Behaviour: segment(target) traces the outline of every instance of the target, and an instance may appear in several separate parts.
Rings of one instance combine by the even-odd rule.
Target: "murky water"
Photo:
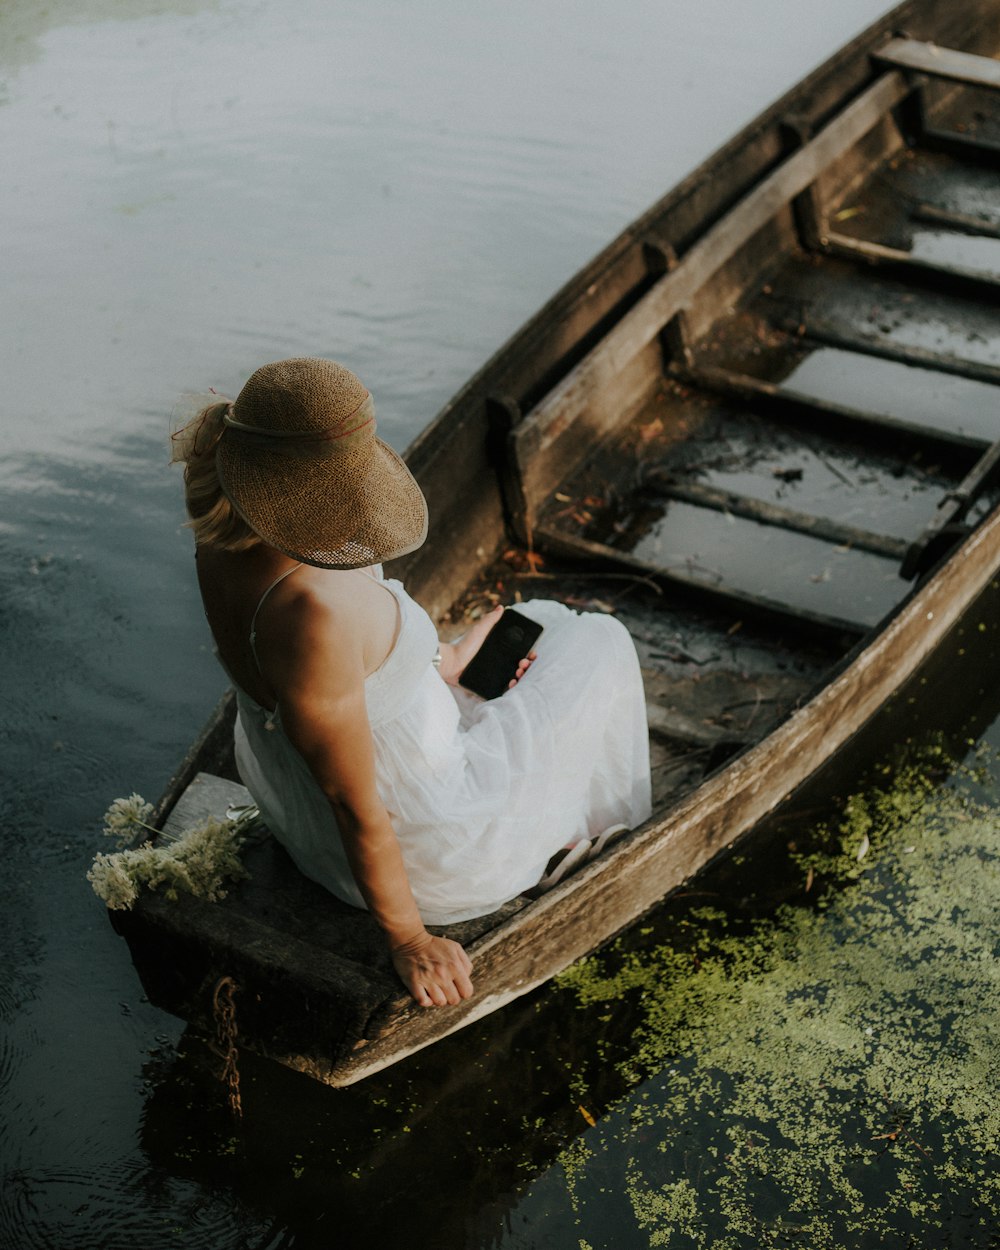
[[[885,7],[879,0],[799,4],[794,25],[780,0],[678,4],[639,0],[623,12],[599,0],[497,6],[257,0],[32,3],[10,0],[0,10],[0,201],[4,223],[0,344],[5,455],[0,466],[0,646],[4,674],[0,1009],[2,1247],[225,1247],[651,1245],[656,1227],[627,1207],[622,1166],[639,1189],[691,1181],[690,1173],[662,1176],[657,1128],[621,1137],[644,1090],[658,1109],[669,1058],[630,1046],[649,1018],[632,1002],[579,1011],[568,988],[546,990],[380,1080],[340,1093],[247,1061],[247,1128],[237,1136],[183,1026],[144,1003],[128,958],[84,880],[108,799],[135,789],[154,797],[222,688],[197,605],[177,481],[165,467],[170,412],[185,390],[233,389],[257,363],[292,353],[335,354],[372,382],[384,435],[402,448],[488,353],[611,236],[745,121]],[[716,1147],[685,1109],[693,1153]],[[971,737],[996,716],[970,696]],[[591,1159],[610,1140],[624,1144],[607,1173]],[[587,1143],[571,1184],[566,1164],[577,1140]]]

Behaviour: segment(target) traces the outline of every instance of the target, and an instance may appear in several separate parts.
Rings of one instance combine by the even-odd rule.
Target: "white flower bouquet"
[[[247,877],[239,856],[246,832],[259,816],[256,807],[232,809],[225,820],[208,818],[175,837],[162,833],[156,846],[148,838],[137,847],[128,847],[143,832],[158,833],[149,822],[154,808],[138,794],[114,800],[105,816],[104,834],[115,839],[122,849],[110,854],[98,853],[87,876],[96,894],[113,910],[131,910],[142,888],[153,890],[165,885],[166,898],[176,899],[180,890],[211,901],[225,897],[224,881]]]

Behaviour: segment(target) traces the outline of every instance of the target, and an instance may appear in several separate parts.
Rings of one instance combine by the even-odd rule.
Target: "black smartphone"
[[[486,699],[492,699],[503,694],[516,674],[517,666],[527,655],[542,632],[542,626],[512,608],[507,608],[485,639],[479,650],[459,676],[459,685]]]

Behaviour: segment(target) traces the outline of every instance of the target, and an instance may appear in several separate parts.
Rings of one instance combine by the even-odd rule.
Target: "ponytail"
[[[223,418],[230,405],[229,400],[221,399],[209,403],[171,436],[172,449],[171,463],[184,463],[185,500],[189,519],[187,524],[193,531],[197,545],[211,546],[233,552],[245,551],[260,543],[260,539],[239,515],[223,491],[216,469],[215,451],[225,429]]]

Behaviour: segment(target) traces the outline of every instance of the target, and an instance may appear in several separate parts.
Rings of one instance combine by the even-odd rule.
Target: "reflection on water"
[[[808,536],[753,522],[740,525],[727,513],[710,513],[691,505],[671,501],[663,520],[650,525],[630,550],[635,556],[712,586],[719,585],[843,621],[873,627],[910,589],[899,577],[896,563],[864,551],[831,545]],[[763,562],[766,572],[756,565]]]

